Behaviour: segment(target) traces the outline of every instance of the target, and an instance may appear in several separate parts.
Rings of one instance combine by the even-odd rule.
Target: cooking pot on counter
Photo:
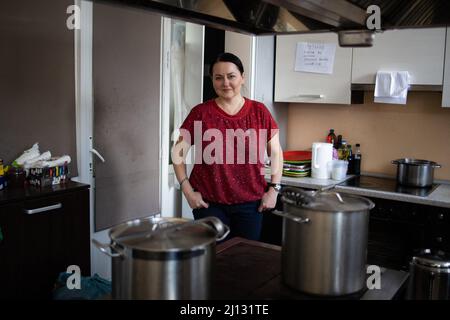
[[[201,300],[210,298],[211,290],[211,283],[214,270],[216,241],[222,240],[229,234],[229,228],[217,218],[211,217],[193,221],[179,218],[168,218],[151,217],[135,220],[124,223],[112,228],[109,233],[111,244],[102,244],[94,239],[93,243],[103,252],[112,258],[112,299],[142,299],[177,300],[181,299],[194,300]]]
[[[366,284],[366,256],[368,237],[369,212],[375,205],[369,200],[358,196],[340,194],[334,191],[318,192],[310,192],[295,188],[287,188],[282,192],[283,212],[273,212],[283,217],[282,258],[282,278],[284,283],[294,289],[310,294],[328,296],[338,296],[354,294],[364,291]]]
[[[450,255],[440,250],[424,249],[414,256],[410,264],[410,274],[407,298],[413,300],[450,300]]]
[[[402,185],[406,186],[417,187],[429,187],[433,184],[434,174],[434,168],[439,168],[442,166],[435,162],[426,160],[407,158],[400,159],[394,160],[393,159],[392,164],[397,164],[397,182]]]

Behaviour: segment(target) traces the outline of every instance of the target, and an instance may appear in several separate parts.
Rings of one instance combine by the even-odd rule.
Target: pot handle
[[[305,224],[310,223],[310,219],[308,218],[303,219],[305,218],[298,217],[284,213],[284,212],[276,210],[272,210],[271,213],[291,220],[297,223],[301,224]]]
[[[112,245],[110,244],[105,244],[101,243],[95,239],[92,239],[92,243],[102,252],[108,256],[112,258],[116,258],[119,257],[124,256],[124,255],[123,251],[118,249]],[[115,251],[117,251],[117,253],[113,253],[113,249]],[[109,247],[109,251],[108,249]]]
[[[230,228],[219,219],[216,217],[210,216],[212,217],[208,217],[197,220],[195,223],[205,223],[211,225],[217,232],[217,236],[216,241],[220,241],[226,238],[230,232]]]
[[[433,168],[440,168],[443,167],[439,164],[435,164],[434,163]]]
[[[397,164],[398,166],[399,162],[398,160],[392,160],[391,163],[393,164]]]

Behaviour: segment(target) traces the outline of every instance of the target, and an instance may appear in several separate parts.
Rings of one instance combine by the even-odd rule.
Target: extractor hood
[[[142,8],[158,12],[164,15],[202,24],[212,27],[256,35],[312,32],[319,31],[367,30],[366,21],[368,15],[367,8],[372,5],[378,6],[381,14],[381,28],[386,29],[410,27],[442,26],[450,23],[450,1],[446,0],[266,0],[262,1],[258,0],[94,0],[92,1],[112,3]]]

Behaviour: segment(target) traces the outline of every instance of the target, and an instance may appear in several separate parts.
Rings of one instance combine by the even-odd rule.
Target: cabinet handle
[[[301,98],[306,98],[317,99],[321,99],[325,98],[325,95],[321,94],[301,94],[296,97]]]
[[[40,213],[57,209],[62,208],[62,204],[60,203],[53,205],[39,208],[33,209],[24,209],[25,213],[30,214],[30,215],[33,214]]]

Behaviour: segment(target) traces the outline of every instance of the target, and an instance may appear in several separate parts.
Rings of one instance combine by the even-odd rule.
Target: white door
[[[161,180],[162,202],[162,215],[168,217],[181,215],[182,217],[192,219],[192,211],[181,192],[173,170],[171,159],[171,149],[174,143],[178,138],[177,130],[193,107],[202,102],[203,92],[204,26],[173,19],[163,18],[163,63],[162,76],[163,80],[162,91],[162,141],[161,145],[162,153],[162,175]],[[193,167],[192,164],[187,164],[187,174],[189,175]],[[192,149],[186,160],[192,163]]]

